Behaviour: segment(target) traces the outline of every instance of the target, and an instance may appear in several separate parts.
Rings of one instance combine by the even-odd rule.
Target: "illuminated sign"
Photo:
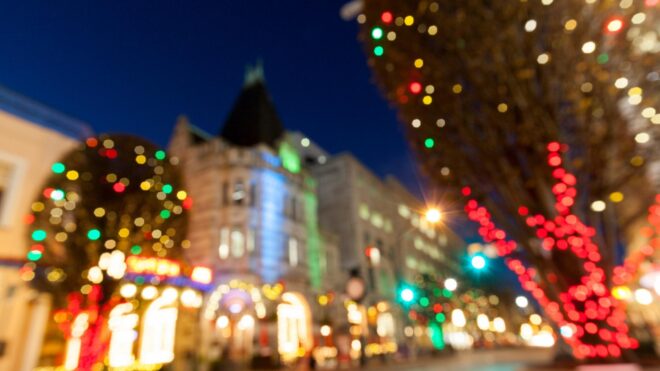
[[[112,367],[126,367],[131,366],[134,362],[133,347],[136,337],[136,328],[139,320],[138,315],[134,313],[130,313],[133,309],[133,305],[129,303],[123,303],[114,307],[110,313],[109,317],[108,326],[111,333],[108,355],[109,365]]]
[[[181,269],[181,263],[174,261],[160,258],[148,257],[131,256],[126,259],[127,268],[127,272],[135,274],[151,274],[161,276],[174,277],[179,276]]]
[[[75,370],[78,368],[82,346],[81,338],[87,330],[89,326],[89,315],[86,313],[80,313],[75,318],[71,326],[71,331],[70,338],[67,340],[64,367],[67,370]]]
[[[159,298],[153,301],[145,312],[141,331],[142,337],[139,354],[140,363],[145,364],[161,364],[171,362],[174,358],[174,343],[178,310],[176,306],[176,301],[178,297],[178,291],[173,288],[167,288]]]

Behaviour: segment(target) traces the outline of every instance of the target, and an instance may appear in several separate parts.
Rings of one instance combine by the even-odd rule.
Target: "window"
[[[229,232],[228,228],[222,228],[220,232],[219,258],[224,259],[228,258],[229,254]]]
[[[299,257],[298,242],[295,238],[291,237],[290,236],[288,244],[289,258],[289,264],[292,266],[297,266],[299,262]]]
[[[231,233],[231,252],[234,257],[239,257],[243,256],[244,252],[245,239],[243,233],[239,230],[233,230]]]
[[[246,193],[245,186],[243,182],[239,180],[234,185],[234,187],[232,193],[232,200],[233,204],[238,205],[242,205],[244,200],[246,196]]]

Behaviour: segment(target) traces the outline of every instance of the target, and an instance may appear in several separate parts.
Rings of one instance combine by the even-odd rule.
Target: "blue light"
[[[276,282],[280,277],[281,273],[281,264],[285,256],[285,244],[284,227],[285,221],[284,214],[284,210],[286,195],[286,180],[285,176],[275,171],[267,169],[261,169],[259,179],[260,194],[259,201],[259,219],[257,225],[254,226],[258,234],[256,238],[258,239],[261,258],[261,262],[253,261],[251,266],[255,271],[259,272],[264,282]]]

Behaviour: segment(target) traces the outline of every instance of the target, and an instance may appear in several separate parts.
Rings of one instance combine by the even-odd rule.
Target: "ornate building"
[[[190,220],[188,258],[192,264],[211,266],[216,276],[215,289],[208,294],[207,303],[203,309],[202,352],[205,358],[230,359],[236,361],[251,359],[254,355],[267,356],[277,354],[285,361],[296,358],[313,348],[315,337],[319,338],[320,317],[311,318],[311,312],[319,313],[318,296],[336,289],[341,280],[334,237],[326,234],[319,227],[317,216],[316,182],[301,159],[277,115],[264,82],[261,67],[248,71],[244,86],[218,136],[205,133],[182,117],[178,120],[170,145],[170,153],[179,158],[194,205]]]

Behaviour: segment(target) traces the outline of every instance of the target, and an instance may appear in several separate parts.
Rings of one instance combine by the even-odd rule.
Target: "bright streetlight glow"
[[[439,222],[442,218],[442,214],[440,210],[438,208],[432,207],[427,210],[425,214],[425,217],[427,221],[434,224]]]
[[[528,306],[529,302],[527,298],[523,296],[517,296],[515,300],[515,304],[520,308],[525,308]]]

